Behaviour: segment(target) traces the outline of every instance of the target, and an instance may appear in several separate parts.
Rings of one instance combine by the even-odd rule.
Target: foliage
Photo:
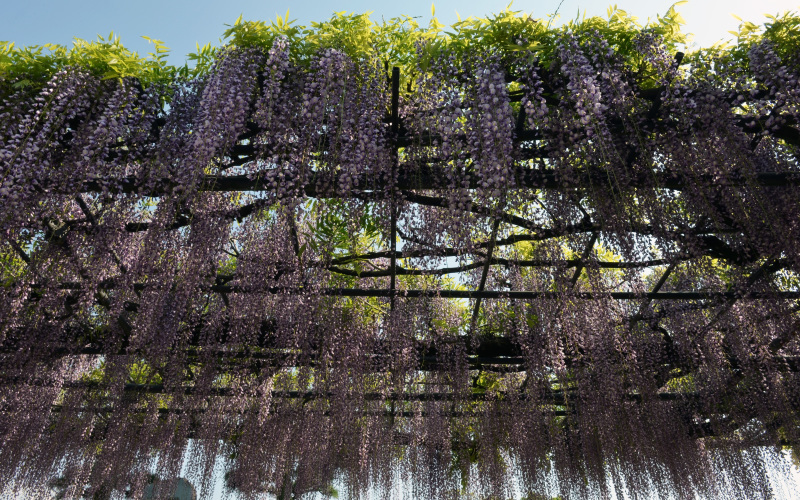
[[[329,20],[303,26],[290,19],[290,11],[271,22],[243,20],[242,15],[222,34],[226,47],[269,49],[277,37],[288,40],[293,61],[306,61],[324,49],[334,48],[357,60],[377,56],[388,66],[399,66],[404,79],[444,52],[461,57],[474,52],[493,53],[510,64],[518,54],[532,54],[547,68],[554,57],[554,41],[564,33],[572,33],[580,39],[601,35],[616,53],[634,67],[642,61],[632,40],[641,29],[659,36],[668,51],[677,51],[688,39],[679,29],[683,21],[676,7],[686,2],[677,2],[663,15],[643,26],[625,11],[614,6],[608,9],[607,19],[596,17],[571,20],[560,26],[553,25],[552,20],[536,19],[508,7],[500,13],[486,18],[466,18],[447,28],[437,20],[434,9],[426,27],[416,17],[404,16],[379,22],[371,20],[368,14],[348,14],[344,11],[335,13]],[[177,77],[192,78],[206,74],[212,68],[221,48],[206,44],[187,56],[187,65],[174,67],[165,61],[169,51],[160,40],[143,37],[154,44],[154,52],[142,57],[125,48],[112,31],[106,39],[101,36],[95,41],[76,39],[72,48],[51,44],[19,48],[10,42],[0,42],[0,76],[5,84],[14,88],[39,87],[55,72],[67,66],[77,66],[103,78],[136,77],[143,85],[172,82]],[[741,24],[738,44],[731,47],[719,45],[712,49],[717,56],[727,53],[744,62],[747,49],[764,38],[776,44],[782,57],[798,53],[797,18],[787,12],[780,17],[770,16],[763,29],[750,22]]]
[[[154,44],[154,52],[143,58],[123,46],[118,36],[111,32],[106,39],[100,35],[96,41],[88,41],[76,38],[72,48],[60,45],[48,44],[41,46],[16,48],[13,42],[0,42],[0,76],[5,84],[11,84],[12,88],[21,89],[32,86],[39,87],[55,73],[65,67],[79,67],[105,79],[121,79],[127,77],[135,77],[144,85],[159,81],[169,81],[178,74],[178,69],[167,64],[166,59],[168,50],[161,41],[144,37]]]

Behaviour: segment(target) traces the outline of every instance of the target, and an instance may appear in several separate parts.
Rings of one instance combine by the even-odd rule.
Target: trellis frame
[[[567,297],[584,300],[604,299],[641,301],[640,310],[628,320],[633,323],[645,320],[644,312],[652,301],[706,300],[708,308],[721,301],[730,305],[737,300],[800,299],[800,291],[764,292],[748,291],[755,280],[784,269],[788,262],[774,259],[755,271],[744,285],[735,291],[659,291],[679,261],[665,259],[646,262],[592,262],[596,267],[620,269],[668,265],[651,292],[616,291],[607,293],[485,290],[486,277],[493,266],[510,265],[525,267],[560,265],[575,269],[569,282],[574,286],[590,257],[603,226],[592,222],[587,213],[583,221],[560,234],[514,215],[505,213],[494,219],[491,238],[476,245],[487,250],[484,260],[471,264],[417,272],[421,274],[438,275],[478,268],[483,270],[478,290],[395,290],[395,276],[414,275],[415,271],[398,266],[397,260],[425,255],[417,251],[405,252],[396,250],[396,212],[393,208],[389,250],[332,259],[328,269],[333,272],[360,277],[390,276],[390,286],[386,289],[333,288],[322,290],[323,295],[349,297],[388,297],[393,310],[395,297],[416,298],[434,297],[475,300],[471,322],[473,330],[482,300],[505,299],[559,299]],[[498,259],[492,256],[495,246],[562,236],[574,231],[590,233],[590,239],[580,258],[557,262]],[[443,186],[442,174],[436,167],[420,168],[415,165],[398,165],[398,182],[390,191],[408,203],[447,208],[447,200],[418,193],[422,189]],[[199,191],[224,192],[252,192],[267,188],[273,181],[264,177],[206,175],[200,184]],[[398,112],[400,68],[394,67],[388,80],[391,86],[391,108],[387,119],[390,125],[391,148],[396,159],[396,150],[413,143],[414,139],[402,133]],[[479,355],[486,349],[479,344],[469,362],[477,368],[507,371],[511,366],[523,364],[518,351],[506,340],[504,348],[488,357]],[[694,228],[684,232],[696,235],[708,242],[705,254],[692,256],[692,260],[706,256],[735,262],[746,262],[752,258],[727,246],[715,236],[715,228]],[[97,226],[96,218],[82,197],[75,198],[85,215],[85,219],[48,222],[49,244],[59,244],[68,231]],[[565,189],[556,172],[522,167],[518,173],[519,186],[529,189]],[[257,152],[247,141],[259,131],[257,125],[248,123],[248,132],[239,137],[229,154],[230,161],[221,170],[255,161]],[[755,174],[752,179],[727,179],[734,185],[756,183],[764,187],[800,184],[800,172],[768,172]],[[119,194],[142,192],[141,180],[134,178],[86,182],[81,190],[86,193],[109,191],[109,186],[114,186]],[[303,290],[280,289],[248,290],[226,284],[233,276],[220,275],[208,291],[225,296],[234,293],[304,294]],[[336,266],[349,261],[382,259],[388,256],[391,262],[387,269],[369,272],[353,272]],[[771,136],[800,147],[800,133],[792,121],[771,132]],[[538,138],[537,132],[524,129],[524,109],[520,108],[516,118],[516,144],[522,144]],[[497,230],[501,222],[541,234],[515,235],[504,240],[497,240]],[[687,181],[676,175],[665,173],[655,181],[665,189],[682,190]],[[381,186],[364,178],[360,183],[364,188],[360,196],[365,200],[378,201]],[[301,190],[308,197],[337,197],[337,193],[318,189],[316,179],[311,179]],[[243,206],[225,215],[231,220],[242,220],[259,209],[256,203]],[[654,110],[660,106],[662,88],[639,91],[639,96],[650,101]],[[169,190],[172,181],[165,179],[146,191],[147,195],[157,197]],[[759,127],[742,119],[739,125],[744,132],[753,134],[757,145]],[[130,222],[124,228],[129,232],[147,231],[148,222]],[[86,347],[72,354],[110,354],[99,347]],[[177,219],[171,229],[191,226],[192,218],[184,215]],[[491,219],[490,209],[473,204],[471,212]],[[588,183],[603,179],[603,171],[590,171],[585,174]],[[56,287],[65,290],[81,290],[80,283],[61,282]],[[13,241],[8,241],[25,262],[30,262],[30,256]],[[788,370],[797,370],[796,359],[784,357]],[[775,339],[769,349],[776,353],[778,344],[786,344],[790,339]],[[325,179],[321,183],[328,186],[338,185],[337,180]],[[521,94],[511,93],[510,102],[520,102]],[[102,285],[101,289],[114,289],[113,280]],[[676,64],[680,64],[683,54],[677,53]],[[130,304],[127,309],[135,312],[137,304]],[[154,127],[165,124],[162,120],[154,122]],[[522,159],[529,158],[522,147]],[[137,285],[136,290],[142,291],[145,285]],[[473,178],[469,186],[478,187]],[[136,385],[129,390],[137,392]]]
[[[621,303],[632,312],[621,320],[629,331],[642,324],[661,337],[663,373],[654,374],[661,389],[655,396],[630,391],[622,395],[625,405],[659,405],[693,417],[685,426],[690,438],[733,438],[742,424],[727,422],[725,409],[703,407],[701,392],[671,390],[669,380],[684,377],[697,366],[676,350],[670,332],[658,323],[672,313],[668,309],[654,310],[651,303],[676,304],[708,313],[710,320],[699,330],[710,331],[740,301],[794,302],[800,299],[800,290],[765,290],[756,286],[797,264],[789,257],[757,254],[735,240],[742,227],[702,219],[681,227],[660,228],[640,221],[631,222],[630,232],[669,238],[679,247],[689,240],[694,251],[640,261],[599,260],[595,255],[596,245],[611,230],[581,205],[580,198],[573,203],[583,218],[546,225],[511,212],[490,208],[471,198],[465,212],[485,222],[488,238],[472,241],[472,262],[423,269],[400,262],[415,258],[464,256],[464,250],[454,246],[428,251],[421,248],[398,249],[398,238],[417,244],[413,237],[397,229],[402,207],[416,206],[449,210],[447,171],[432,158],[404,162],[400,149],[438,140],[434,134],[411,135],[400,117],[400,70],[394,67],[386,76],[391,95],[384,122],[392,165],[392,184],[365,173],[357,179],[354,190],[344,193],[335,190],[341,184],[335,173],[314,173],[295,189],[296,197],[288,201],[291,208],[301,199],[354,199],[366,203],[389,203],[389,228],[385,248],[357,254],[336,255],[324,260],[303,260],[294,209],[286,210],[292,246],[300,266],[352,278],[386,278],[389,287],[328,287],[312,290],[299,286],[250,287],[238,284],[236,274],[218,272],[211,284],[203,285],[200,291],[230,304],[230,298],[239,294],[384,299],[392,315],[401,301],[433,299],[473,300],[468,325],[456,340],[469,374],[493,372],[503,375],[528,372],[526,355],[507,331],[484,336],[477,331],[483,301],[570,301],[574,303]],[[273,373],[276,368],[315,368],[314,345],[305,346],[311,353],[300,355],[271,341],[276,325],[268,317],[260,321],[258,341],[250,346],[235,342],[227,332],[230,325],[222,325],[218,351],[202,344],[202,324],[189,329],[183,353],[187,363],[213,359],[221,366],[256,373]],[[445,391],[397,392],[359,394],[364,402],[391,405],[386,409],[362,410],[362,415],[412,419],[423,416],[469,418],[481,414],[484,405],[525,402],[527,395],[505,392],[458,394]],[[541,133],[528,129],[523,105],[513,115],[515,161],[513,180],[515,190],[572,192],[607,181],[608,172],[594,166],[582,170],[578,179],[566,179],[555,169],[546,167],[545,149],[537,146]],[[101,223],[84,195],[161,197],[169,194],[176,185],[171,179],[124,177],[81,181],[75,201],[84,217],[42,221],[49,246],[71,252],[70,234],[97,231]],[[182,386],[153,383],[128,383],[116,388],[122,399],[133,404],[71,406],[58,403],[51,407],[51,418],[58,420],[62,415],[92,413],[107,419],[125,412],[134,416],[146,413],[134,403],[145,394],[176,396],[176,405],[157,409],[157,419],[167,421],[177,415],[204,415],[206,408],[181,407],[180,396],[214,399],[236,397],[236,391],[227,387],[199,388],[188,378]],[[256,161],[266,153],[250,141],[263,132],[255,122],[247,122],[246,131],[220,157],[219,174],[205,174],[197,184],[197,192],[268,192],[279,182],[297,183],[278,169],[261,171],[258,176],[229,175],[224,172]],[[135,358],[143,354],[129,345],[134,329],[131,318],[138,313],[140,304],[129,300],[114,322],[123,335],[107,341],[101,332],[63,331],[64,343],[39,346],[48,352],[49,361],[73,357]],[[680,265],[703,259],[721,259],[737,269],[742,278],[727,289],[662,290]],[[122,287],[120,277],[103,280],[94,289],[79,281],[31,281],[26,300],[33,302],[50,293],[64,293],[64,314],[70,316],[80,295],[91,289],[97,306],[110,308],[109,293]],[[562,287],[556,290],[486,289],[490,273],[499,268],[543,268],[564,276]],[[609,289],[587,291],[577,288],[581,275],[601,269],[652,270],[655,283],[649,290]],[[574,258],[558,259],[517,259],[498,255],[498,251],[523,242],[560,241],[569,237],[583,238]],[[622,184],[608,189],[655,189],[678,192],[714,178],[708,173],[689,178],[669,171],[647,172],[630,175]],[[791,118],[777,127],[744,118],[735,123],[756,150],[764,137],[792,148],[800,147],[800,130]],[[567,421],[583,411],[571,388],[551,388],[534,398],[547,416]],[[780,373],[791,374],[800,371],[798,356],[782,352],[800,334],[800,320],[758,348],[767,352]],[[800,173],[791,170],[726,176],[726,187],[791,188],[800,184]],[[481,272],[475,289],[403,289],[399,276],[457,276],[472,271]],[[103,393],[105,385],[90,381],[52,382],[8,373],[3,375],[2,385]],[[440,372],[454,362],[451,355],[420,343],[414,357],[418,372]],[[269,391],[269,398],[307,403],[332,400],[342,395],[329,392],[278,389]],[[258,199],[214,215],[232,224],[250,218],[266,207],[269,201]],[[0,355],[16,353],[25,343],[26,330],[11,328],[0,343]],[[649,118],[654,128],[665,88],[639,90],[636,96],[651,104]],[[374,372],[391,372],[392,359],[383,352],[366,353]],[[180,231],[198,222],[190,212],[180,212],[165,231]],[[131,220],[121,228],[129,235],[151,230],[152,222]],[[36,259],[13,240],[6,241],[27,265]],[[363,271],[347,268],[352,262],[380,262],[375,270]],[[466,403],[436,412],[420,408],[429,403]],[[480,177],[472,171],[464,184],[470,190],[480,190]],[[798,445],[792,437],[758,442],[783,446]],[[740,361],[730,350],[725,354],[733,372],[740,372]],[[127,283],[137,296],[148,290],[152,283]],[[165,120],[155,119],[149,140],[157,140]],[[126,267],[112,249],[111,256],[122,276]],[[565,361],[570,369],[582,363],[577,353]],[[509,94],[512,104],[524,100],[522,91]],[[91,436],[96,442],[105,438],[102,426]],[[413,444],[410,436],[398,436],[397,444]],[[336,416],[334,411],[314,408],[320,416]],[[59,187],[45,184],[40,189],[58,194]],[[121,148],[108,154],[122,158],[128,153]],[[192,428],[184,438],[202,438]],[[800,405],[788,402],[791,412],[800,412]],[[547,104],[558,106],[550,96]],[[474,402],[473,411],[463,409]]]

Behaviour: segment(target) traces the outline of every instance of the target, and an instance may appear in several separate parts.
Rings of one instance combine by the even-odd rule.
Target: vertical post
[[[393,140],[395,140],[394,148],[395,154],[397,150],[396,145],[396,140],[399,129],[399,120],[398,115],[399,101],[400,67],[393,67],[392,71],[391,92],[392,93],[391,100],[391,131],[393,136]]]
[[[492,229],[486,256],[486,261],[483,268],[481,278],[478,289],[478,293],[484,290],[490,268],[500,223],[500,218],[496,218],[494,222]],[[481,298],[480,296],[476,298],[470,325],[470,334],[474,332],[478,317],[481,305]]]
[[[666,281],[677,265],[677,261],[670,264],[661,276],[651,291],[651,295],[660,291]],[[649,298],[645,298],[640,305],[638,312],[632,316],[629,320],[631,327],[637,322],[642,319],[649,305],[653,300]]]
[[[581,257],[581,261],[579,262],[573,275],[570,281],[571,287],[574,287],[583,270],[585,266],[584,262],[590,256],[594,246],[595,242],[597,241],[598,233],[594,232],[591,236],[590,240],[585,249]]]
[[[391,132],[393,153],[391,183],[392,181],[390,207],[391,217],[391,228],[390,232],[391,248],[391,255],[390,259],[391,275],[390,283],[391,295],[390,299],[391,309],[394,310],[395,304],[396,268],[396,228],[397,220],[396,197],[396,181],[398,157],[397,138],[399,131],[399,91],[400,71],[398,67],[393,67],[392,71],[391,88]]]

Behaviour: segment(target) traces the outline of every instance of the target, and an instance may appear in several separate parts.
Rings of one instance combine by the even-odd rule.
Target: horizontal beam
[[[206,175],[200,181],[197,188],[201,191],[221,192],[272,191],[277,186],[290,186],[295,184],[300,193],[310,197],[333,197],[352,196],[352,193],[342,193],[338,191],[339,182],[338,174],[320,173],[301,185],[299,179],[293,179],[291,174],[279,169],[264,170],[255,176],[239,175],[226,176]],[[597,186],[609,185],[609,172],[601,169],[587,170],[568,182],[562,180],[556,170],[519,167],[506,188],[513,189],[547,189],[551,190],[572,189],[582,184]],[[102,192],[135,193],[145,196],[158,196],[171,192],[177,183],[168,179],[153,182],[135,177],[85,181],[78,190],[82,192]],[[444,168],[433,166],[406,165],[400,167],[396,188],[402,190],[452,189],[452,172]],[[707,175],[699,175],[688,178],[672,173],[646,172],[624,180],[625,184],[615,188],[645,186],[674,190],[681,190],[690,185],[719,183],[720,179]],[[761,172],[748,177],[732,175],[724,177],[725,184],[729,186],[756,185],[766,187],[783,187],[800,185],[800,172]],[[387,186],[382,177],[371,174],[364,174],[355,178],[354,191],[374,192],[378,200]],[[458,188],[479,189],[480,178],[473,173],[458,174],[467,181]],[[58,192],[55,186],[49,191]]]
[[[743,293],[710,291],[706,292],[694,291],[652,292],[589,292],[509,291],[487,290],[481,291],[459,290],[425,290],[415,289],[407,290],[340,288],[323,288],[316,292],[295,288],[282,288],[278,287],[260,288],[245,287],[236,285],[209,286],[209,290],[218,293],[263,293],[293,295],[307,294],[312,295],[352,297],[387,297],[473,299],[540,299],[561,300],[565,299],[586,300],[600,300],[604,299],[623,300],[715,300],[762,300],[766,299],[785,300],[800,299],[800,291],[752,292]]]
[[[431,392],[425,393],[391,393],[369,392],[353,394],[311,391],[278,391],[271,391],[271,398],[276,399],[327,400],[339,398],[363,400],[369,402],[491,402],[506,399],[510,401],[531,401],[560,406],[575,404],[578,394],[574,391],[553,390],[531,397],[525,393],[512,394],[504,392],[470,393]],[[203,395],[221,397],[242,394],[242,388],[219,388],[199,389],[193,386],[187,386],[167,388],[161,384],[125,384],[123,389],[125,393],[146,394],[166,394]],[[648,395],[629,393],[622,396],[624,400],[636,402],[651,399],[665,402],[676,401],[696,402],[700,400],[700,393],[688,393],[671,392]],[[104,385],[95,382],[78,381],[65,383],[60,386],[65,389],[107,389]],[[49,385],[42,382],[41,386],[48,387]]]
[[[363,410],[355,413],[359,416],[369,416],[400,417],[408,418],[432,416],[463,417],[475,416],[477,412],[445,410],[441,412],[419,411],[393,411],[388,410]],[[107,414],[113,413],[117,410],[113,406],[81,407],[65,407],[61,405],[51,405],[51,413],[58,414],[63,412],[78,413]],[[158,408],[158,415],[162,418],[170,415],[203,414],[210,412],[205,408]],[[545,416],[563,417],[577,414],[574,410],[541,409],[541,413]],[[321,410],[305,409],[306,414],[325,416],[338,416],[338,414],[329,410]],[[219,413],[242,414],[256,412],[261,409],[254,408],[237,411],[221,411],[217,409],[212,410],[215,414]],[[146,415],[151,412],[147,409],[138,409],[125,408],[126,415]],[[280,413],[280,411],[270,407],[270,413]],[[511,416],[516,414],[508,412],[501,413]]]
[[[395,275],[421,276],[430,275],[442,275],[453,274],[481,268],[487,265],[491,266],[498,265],[509,267],[556,267],[560,266],[565,269],[575,267],[591,265],[606,269],[637,269],[665,265],[669,263],[664,259],[659,259],[637,262],[585,261],[578,259],[555,261],[557,260],[519,260],[493,257],[487,261],[476,261],[466,265],[429,269],[410,269],[400,266],[396,266]],[[375,277],[387,277],[392,275],[392,268],[369,271],[358,271],[332,266],[324,268],[338,274],[362,278]]]
[[[377,297],[476,299],[538,299],[561,300],[565,299],[586,300],[601,300],[605,299],[622,300],[664,300],[668,301],[687,300],[789,300],[800,299],[800,291],[754,291],[745,293],[732,291],[684,291],[652,292],[584,292],[566,291],[562,292],[546,291],[461,290],[445,289],[412,289],[402,290],[351,288],[321,288],[317,289],[297,287],[260,287],[222,284],[203,287],[205,291],[223,294],[263,293],[277,295],[306,296]],[[52,288],[62,290],[81,290],[85,287],[79,282],[62,282]],[[116,287],[112,279],[98,285],[98,289],[112,289]],[[136,284],[133,289],[140,291],[150,288],[151,285]],[[33,284],[32,289],[47,289],[43,284]]]

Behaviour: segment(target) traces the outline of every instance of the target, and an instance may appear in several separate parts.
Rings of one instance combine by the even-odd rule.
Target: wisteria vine
[[[340,485],[354,498],[377,490],[390,497],[398,481],[409,481],[415,498],[458,498],[470,495],[587,498],[622,492],[670,497],[756,498],[771,494],[770,472],[787,467],[781,450],[796,454],[800,440],[800,210],[800,59],[766,39],[752,43],[743,59],[708,51],[685,63],[654,30],[643,29],[632,35],[627,53],[601,31],[560,31],[545,56],[519,41],[520,50],[462,53],[416,44],[417,64],[401,86],[379,54],[357,57],[331,46],[302,61],[291,56],[292,40],[276,36],[270,47],[224,46],[207,73],[144,85],[136,78],[103,79],[78,65],[57,70],[42,89],[2,82],[0,112],[0,483],[38,490],[58,477],[68,496],[142,494],[154,469],[168,479],[185,471],[209,484],[222,464],[226,487],[246,495],[294,498]]]

